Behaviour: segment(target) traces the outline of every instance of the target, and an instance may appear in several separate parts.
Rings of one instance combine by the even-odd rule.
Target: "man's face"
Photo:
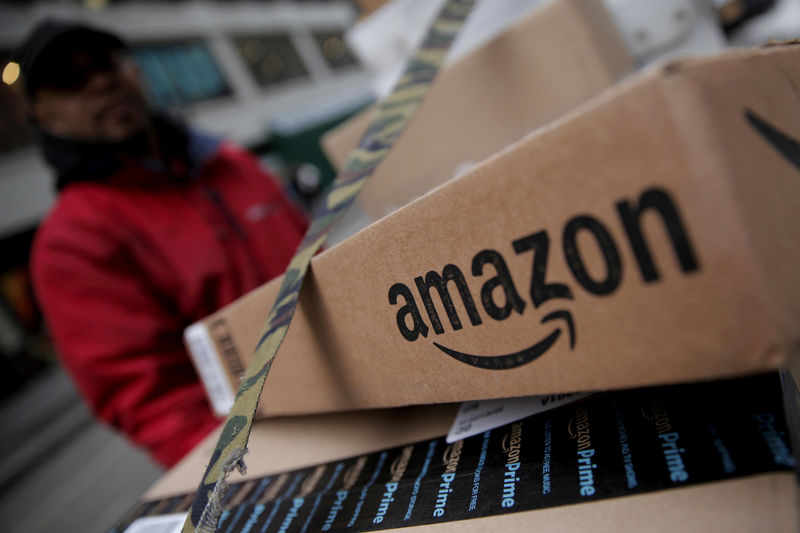
[[[145,129],[149,122],[149,111],[136,67],[129,58],[118,53],[110,52],[106,60],[97,69],[90,61],[97,58],[95,54],[77,52],[77,56],[71,59],[80,75],[73,86],[50,88],[44,87],[36,90],[31,103],[35,119],[45,132],[60,138],[85,142],[121,142]]]

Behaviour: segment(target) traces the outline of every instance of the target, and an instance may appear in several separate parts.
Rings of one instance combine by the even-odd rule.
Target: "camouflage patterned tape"
[[[348,159],[323,203],[318,210],[307,233],[296,254],[290,263],[251,362],[244,375],[235,400],[203,478],[196,493],[191,512],[182,529],[182,533],[209,533],[215,531],[221,511],[221,501],[227,489],[226,477],[234,468],[244,471],[243,459],[260,395],[274,357],[287,331],[295,309],[301,285],[312,257],[321,247],[330,232],[402,132],[426,94],[451,44],[476,0],[448,0],[437,17],[423,43],[410,60],[392,92],[379,106],[375,118]]]

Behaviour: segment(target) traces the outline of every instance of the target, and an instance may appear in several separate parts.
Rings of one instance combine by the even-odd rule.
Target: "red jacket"
[[[180,164],[168,172],[138,162],[114,171],[107,179],[79,181],[65,187],[35,239],[32,261],[34,286],[63,363],[98,416],[122,431],[165,466],[172,466],[217,424],[182,342],[183,329],[285,270],[306,228],[306,218],[291,206],[273,181],[267,178],[250,155],[223,144],[188,178],[188,169]]]

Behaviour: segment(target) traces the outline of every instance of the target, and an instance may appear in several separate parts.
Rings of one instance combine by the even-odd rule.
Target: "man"
[[[57,174],[58,200],[37,233],[32,258],[34,286],[62,362],[97,415],[129,436],[164,466],[172,466],[217,424],[182,342],[182,329],[284,271],[306,228],[305,217],[295,210],[251,156],[223,142],[198,134],[148,107],[135,65],[126,54],[126,45],[113,35],[76,24],[50,21],[39,25],[22,47],[20,60],[32,116],[39,132],[44,155]]]

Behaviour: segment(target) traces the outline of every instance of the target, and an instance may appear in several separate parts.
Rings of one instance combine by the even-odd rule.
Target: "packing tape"
[[[219,530],[225,533],[340,531],[369,531],[435,524],[630,496],[769,473],[791,473],[794,465],[789,431],[795,420],[785,412],[784,399],[795,391],[783,385],[778,372],[724,381],[655,387],[600,393],[452,443],[437,438],[235,483],[223,502]],[[128,524],[142,524],[141,533],[165,532],[158,517],[188,510],[185,494],[141,504],[112,531],[128,533]],[[151,521],[153,529],[142,528]],[[730,505],[744,505],[743,499]]]
[[[315,214],[309,229],[288,267],[252,360],[243,378],[217,444],[195,496],[190,513],[183,526],[183,533],[210,533],[216,531],[222,508],[222,502],[228,489],[226,478],[235,469],[245,471],[244,457],[259,399],[273,360],[290,324],[297,302],[300,289],[311,259],[324,243],[328,235],[406,127],[430,87],[449,48],[476,0],[447,0],[420,47],[411,58],[392,92],[379,106],[373,121],[347,160],[325,200]]]

